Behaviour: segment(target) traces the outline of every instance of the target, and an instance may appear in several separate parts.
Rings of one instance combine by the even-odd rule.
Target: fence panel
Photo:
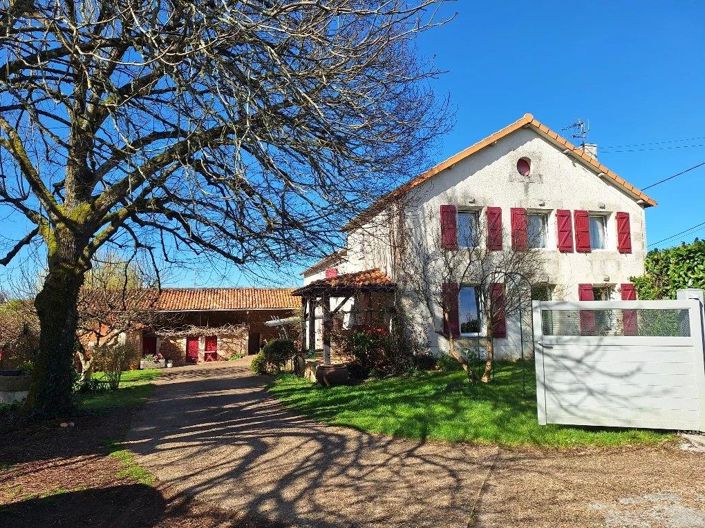
[[[540,423],[650,428],[705,431],[705,365],[703,361],[703,335],[702,306],[698,300],[672,301],[622,301],[534,302],[533,311],[536,339],[535,349],[538,415]]]

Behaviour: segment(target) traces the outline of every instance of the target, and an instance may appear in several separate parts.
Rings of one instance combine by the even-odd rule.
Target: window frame
[[[482,241],[482,235],[480,222],[481,214],[480,209],[474,208],[456,208],[456,230],[457,244],[458,248],[471,249],[481,247]],[[476,232],[474,235],[477,245],[466,245],[462,239],[461,234],[462,229],[460,219],[462,215],[469,215],[475,218],[475,228]]]
[[[527,248],[530,249],[545,250],[549,249],[549,235],[550,231],[549,226],[552,211],[548,210],[532,210],[528,209],[526,213],[527,221],[526,219],[527,235]],[[541,217],[543,221],[543,227],[544,231],[543,233],[544,245],[535,247],[531,245],[530,228],[530,217]]]
[[[600,213],[588,212],[588,230],[590,241],[590,251],[602,251],[608,249],[608,225],[609,215],[605,213]],[[602,225],[602,237],[603,243],[602,247],[593,247],[592,221],[595,217],[595,219],[600,218]]]
[[[483,322],[482,302],[480,292],[480,286],[476,284],[461,284],[458,289],[458,331],[460,337],[479,337],[484,335],[483,332],[484,327]],[[477,310],[479,329],[477,332],[462,332],[463,322],[463,318],[462,301],[461,303],[463,289],[475,289],[475,302]]]

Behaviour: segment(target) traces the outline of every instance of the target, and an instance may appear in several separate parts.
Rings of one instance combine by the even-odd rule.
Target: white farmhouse
[[[643,273],[646,250],[645,209],[656,202],[599,162],[593,145],[575,146],[534,118],[530,113],[425,172],[385,196],[343,229],[347,236],[345,247],[304,271],[304,287],[298,290],[309,315],[314,305],[315,321],[307,317],[307,348],[327,348],[330,339],[322,339],[324,321],[328,329],[370,322],[396,296],[412,319],[411,324],[433,353],[446,353],[450,336],[460,341],[493,338],[496,358],[517,357],[527,350],[518,314],[512,314],[493,326],[490,337],[482,322],[481,296],[469,276],[462,283],[450,284],[441,280],[438,268],[424,278],[443,301],[435,306],[407,287],[403,275],[415,267],[400,257],[400,248],[428,248],[429,253],[447,255],[468,250],[465,246],[480,244],[488,252],[530,251],[539,255],[540,269],[532,282],[533,296],[547,300],[635,299],[635,290],[629,278]]]

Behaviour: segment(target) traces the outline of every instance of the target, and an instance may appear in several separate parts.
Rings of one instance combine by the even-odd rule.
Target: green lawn
[[[674,435],[652,431],[585,428],[552,425],[540,426],[537,422],[533,363],[502,363],[497,365],[493,382],[489,385],[468,383],[464,372],[421,372],[402,377],[368,381],[359,385],[324,388],[292,375],[285,375],[276,379],[269,388],[270,392],[290,408],[326,423],[353,427],[361,430],[408,438],[504,445],[535,445],[560,447],[583,446],[608,446],[638,444],[652,444],[671,440]],[[522,396],[522,369],[525,369],[526,395]]]
[[[119,407],[140,405],[151,395],[154,386],[150,383],[161,375],[161,369],[148,369],[127,371],[123,373],[118,391],[104,391],[77,395],[77,401],[79,409],[91,412],[99,412]],[[104,379],[104,375],[99,372],[94,374],[95,379]]]

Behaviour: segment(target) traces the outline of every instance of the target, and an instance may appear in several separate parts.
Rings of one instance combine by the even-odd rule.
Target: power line
[[[618,153],[639,152],[651,151],[668,150],[674,150],[690,148],[698,148],[705,147],[705,143],[700,143],[698,144],[679,145],[667,146],[654,147],[634,148],[622,148],[614,150],[610,150],[609,147],[605,147],[599,148],[602,154]]]
[[[641,189],[643,191],[661,184],[665,182],[673,179],[679,176],[687,173],[700,167],[705,166],[705,161],[704,161],[677,173],[662,179],[651,184]]]
[[[692,141],[701,140],[705,139],[705,136],[694,136],[694,137],[674,139],[634,143],[607,145],[603,147],[607,149],[614,148],[637,147],[652,145],[657,145],[675,143],[687,142]]]
[[[669,241],[680,236],[694,232],[705,226],[705,221],[690,227],[680,232],[658,241],[653,243],[649,244],[649,247],[655,246],[667,241]]]

